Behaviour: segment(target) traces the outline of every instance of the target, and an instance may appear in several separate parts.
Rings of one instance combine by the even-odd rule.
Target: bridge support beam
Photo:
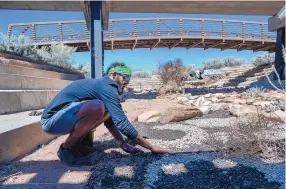
[[[100,78],[103,76],[104,58],[103,38],[102,23],[102,2],[100,1],[90,1],[89,7],[90,25],[90,43],[91,63],[91,78]]]
[[[285,5],[275,16],[271,17],[268,21],[268,30],[271,31],[277,31],[276,43],[275,62],[275,68],[281,80],[285,80],[285,61],[282,55],[282,45],[283,45],[285,49]],[[277,74],[273,74],[273,79],[276,80],[279,78],[275,75]]]
[[[285,63],[282,52],[282,45],[283,45],[285,49],[285,26],[284,28],[278,29],[277,32],[276,44],[275,61],[275,68],[281,80],[285,80]],[[275,75],[277,74],[273,74],[273,79],[276,80],[279,78]]]

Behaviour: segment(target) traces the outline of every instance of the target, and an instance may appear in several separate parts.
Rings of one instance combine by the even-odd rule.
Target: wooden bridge
[[[275,51],[276,33],[268,31],[268,23],[232,20],[209,19],[193,18],[141,18],[137,19],[110,19],[109,22],[108,30],[103,32],[104,46],[105,50],[147,48],[167,48],[182,47],[187,49],[194,48],[205,48],[203,49],[215,48],[223,50],[230,49],[260,51],[267,51],[271,52]],[[22,23],[10,24],[8,28],[8,37],[22,35],[30,37],[34,45],[43,46],[49,46],[53,44],[63,43],[70,46],[77,47],[77,52],[90,51],[90,38],[88,30],[84,20],[77,20],[75,21],[37,22],[31,23]]]

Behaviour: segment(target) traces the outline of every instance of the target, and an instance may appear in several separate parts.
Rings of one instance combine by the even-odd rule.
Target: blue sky
[[[244,59],[247,61],[258,55],[263,54],[263,52],[254,53],[251,51],[242,51],[238,52],[235,50],[229,50],[221,51],[218,49],[210,49],[206,50],[197,48],[187,50],[184,48],[174,48],[170,50],[165,48],[152,49],[154,50],[147,49],[123,50],[105,51],[104,55],[105,59],[104,61],[106,66],[115,61],[121,61],[127,63],[132,69],[155,70],[158,64],[158,60],[162,62],[178,58],[182,59],[185,65],[194,64],[200,66],[202,61],[215,58],[222,58],[231,56]],[[0,32],[6,34],[8,26],[11,23],[38,22],[72,20],[83,20],[85,16],[80,12],[65,12],[43,11],[3,10],[0,10]],[[109,18],[135,18],[150,17],[148,18],[157,17],[179,17],[202,18],[212,18],[234,20],[243,20],[252,21],[267,22],[269,17],[267,16],[252,16],[230,15],[205,15],[183,14],[163,14],[121,13],[111,13]],[[85,64],[90,64],[90,52],[84,52],[82,53],[75,53],[74,56],[77,62]]]

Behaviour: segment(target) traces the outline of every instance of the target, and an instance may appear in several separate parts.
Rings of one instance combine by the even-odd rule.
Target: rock
[[[177,122],[187,120],[196,117],[200,117],[203,115],[202,111],[201,111],[197,108],[193,106],[189,107],[176,107],[167,109],[160,118],[159,121],[159,122],[164,124],[166,123],[173,122]]]
[[[186,97],[178,97],[177,100],[178,103],[184,104],[190,100]]]
[[[198,107],[202,106],[204,104],[205,106],[206,104],[205,105],[206,100],[205,98],[201,96],[201,97],[198,98],[195,103],[195,106]]]
[[[229,111],[229,108],[228,104],[224,103],[214,103],[216,104],[211,104],[211,107],[212,111],[217,111],[224,110]]]
[[[260,111],[259,108],[255,107],[256,106],[252,106],[242,105],[235,104],[233,105],[228,106],[230,107],[230,114],[238,117],[243,116],[251,115],[252,114],[256,114]]]
[[[204,105],[206,106],[201,106],[197,109],[201,110],[204,115],[209,114],[210,113],[212,109],[211,106],[210,106]]]
[[[223,101],[226,101],[224,102],[235,104],[246,104],[246,99],[235,98],[233,97],[229,97]]]
[[[190,95],[189,100],[195,100],[199,98],[199,96],[191,96]]]
[[[214,97],[210,98],[211,101],[217,103],[215,102],[219,102],[219,99],[217,97]]]
[[[209,93],[203,96],[206,98],[210,98],[211,96],[211,94]]]
[[[150,111],[146,112],[138,116],[138,122],[142,122],[146,123],[158,121],[161,115],[161,113],[156,111]]]
[[[246,103],[247,105],[251,105],[256,101],[253,99],[246,99]]]
[[[221,93],[217,93],[213,95],[219,99],[223,99],[226,98],[225,94]]]
[[[187,102],[187,106],[188,105],[196,106],[195,105],[196,100],[190,100]]]
[[[42,115],[42,111],[39,111],[35,110],[31,112],[27,115],[32,116],[37,116]]]
[[[285,112],[281,110],[278,110],[272,113],[269,113],[265,111],[262,111],[263,116],[270,121],[276,122],[285,123],[286,117],[286,116]]]

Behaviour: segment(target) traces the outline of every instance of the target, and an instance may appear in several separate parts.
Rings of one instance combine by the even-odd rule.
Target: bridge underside
[[[179,38],[169,38],[151,39],[137,38],[136,40],[132,39],[128,39],[106,40],[104,42],[104,50],[130,49],[132,50],[136,48],[151,48],[149,49],[158,48],[177,48],[179,47],[188,49],[195,48],[203,48],[206,50],[212,48],[220,49],[222,50],[233,49],[239,51],[244,50],[263,51],[274,52],[276,47],[274,41],[265,41],[264,44],[260,41],[246,41],[244,42],[240,40],[226,40],[224,41],[220,39],[205,39],[203,40],[199,38],[198,39],[182,38],[182,40]],[[80,41],[70,41],[63,44],[65,44],[77,48],[76,52],[81,52],[90,51],[90,46],[89,40],[84,40]],[[38,43],[39,47],[43,46],[47,46],[49,45],[44,43],[39,45]]]

